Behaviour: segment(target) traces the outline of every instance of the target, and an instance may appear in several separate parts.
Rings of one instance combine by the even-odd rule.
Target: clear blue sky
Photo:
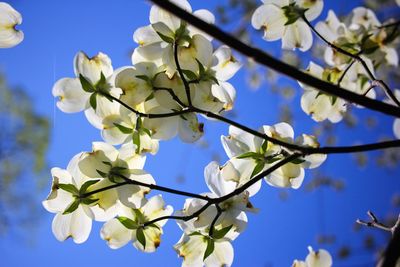
[[[100,133],[88,123],[83,114],[65,114],[56,109],[51,92],[52,85],[59,78],[73,76],[72,60],[77,51],[82,50],[91,56],[101,50],[112,58],[114,68],[130,64],[130,53],[136,45],[131,38],[135,29],[148,23],[149,3],[141,0],[125,0],[107,1],[103,0],[69,1],[40,0],[32,1],[15,0],[7,1],[23,14],[23,24],[19,27],[25,32],[25,41],[15,48],[0,50],[0,70],[6,74],[9,84],[23,86],[33,98],[37,111],[49,117],[52,124],[51,140],[48,157],[51,166],[65,167],[72,156],[81,151],[90,150],[92,141],[101,141]],[[333,251],[340,245],[352,243],[357,248],[361,248],[361,233],[354,233],[351,228],[358,217],[364,217],[369,208],[383,217],[390,208],[390,200],[393,193],[400,191],[399,168],[390,171],[380,169],[371,161],[371,166],[361,169],[357,168],[352,155],[330,156],[321,168],[328,174],[345,180],[347,190],[338,193],[326,188],[309,194],[303,189],[290,191],[288,201],[280,201],[278,190],[264,184],[262,190],[252,199],[254,205],[261,209],[258,215],[249,215],[248,229],[234,242],[235,255],[234,266],[289,266],[295,258],[302,259],[306,256],[308,244],[318,248],[316,237],[317,233],[337,234],[337,245],[323,247]],[[0,240],[1,261],[0,266],[9,267],[38,266],[75,266],[180,266],[181,262],[172,248],[181,234],[175,222],[169,221],[165,227],[160,248],[154,254],[143,254],[130,245],[118,250],[111,250],[99,236],[100,223],[95,223],[88,241],[81,245],[75,245],[71,240],[61,243],[54,238],[51,231],[51,222],[53,215],[44,211],[38,229],[33,233],[36,237],[33,245],[28,245],[12,234]],[[215,152],[224,155],[219,140],[221,134],[227,134],[227,125],[215,122],[206,122],[206,137],[210,142],[210,148],[202,149],[194,145],[184,145],[178,140],[161,143],[159,155],[148,157],[145,169],[153,174],[158,184],[199,192],[207,191],[203,176],[203,169]],[[251,91],[246,83],[245,71],[241,70],[232,81],[237,91],[238,120],[256,128],[263,124],[273,124],[278,122],[276,106],[283,101],[264,87],[257,91]],[[378,127],[372,131],[363,126],[356,130],[348,130],[340,125],[338,140],[342,145],[358,142],[374,142],[377,137],[391,136],[391,119],[376,113],[361,112],[357,114],[373,114],[378,120]],[[316,124],[301,112],[298,99],[301,89],[294,82],[282,81],[297,88],[297,95],[292,104],[296,115],[295,134],[311,133]],[[326,1],[326,7],[320,19],[324,19],[329,7],[342,12],[349,11],[355,4],[351,1]],[[335,266],[370,263],[374,257],[358,249],[359,255],[354,257],[347,263],[336,261]],[[192,0],[193,9],[205,8],[212,9],[218,1],[208,1]],[[185,198],[162,194],[177,210],[181,208]],[[273,52],[279,47],[279,43],[267,43],[259,41],[258,45]],[[37,206],[46,197],[47,189],[37,197]],[[180,175],[186,176],[185,183],[178,183],[176,178]],[[48,188],[52,181],[49,173]]]

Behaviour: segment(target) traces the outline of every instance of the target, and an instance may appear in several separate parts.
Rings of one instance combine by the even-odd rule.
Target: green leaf
[[[103,73],[104,72],[101,72],[100,79],[98,83],[98,85],[100,85],[101,86],[106,84],[106,79]]]
[[[251,175],[251,177],[254,177],[255,176],[262,171],[265,165],[265,161],[262,161],[258,162],[253,171]]]
[[[265,158],[265,162],[268,164],[271,164],[275,162],[280,160],[279,154],[271,156]]]
[[[98,201],[99,199],[83,198],[84,199],[80,199],[80,203],[82,203],[86,205],[90,205]]]
[[[136,233],[136,237],[140,244],[142,244],[142,245],[145,250],[146,244],[146,239],[144,233],[144,231],[142,227],[141,227],[137,229]]]
[[[263,158],[263,155],[259,154],[255,152],[247,152],[243,154],[242,154],[236,157],[239,159],[243,159],[248,158],[258,159]]]
[[[266,139],[262,144],[260,150],[261,154],[265,154],[266,150],[267,151],[268,146],[268,142]]]
[[[225,227],[219,230],[218,230],[214,228],[214,230],[212,236],[215,239],[220,239],[224,237],[230,230],[233,226],[234,225],[230,225],[230,226]]]
[[[79,74],[80,84],[81,82],[82,87],[85,92],[92,93],[96,91],[95,87],[81,74]]]
[[[292,159],[291,163],[296,164],[300,164],[304,162],[305,162],[305,160],[300,158],[297,158],[293,160]]]
[[[58,187],[63,190],[68,192],[74,195],[78,195],[79,194],[79,190],[77,189],[75,185],[71,184],[58,184]]]
[[[97,173],[103,178],[107,178],[108,176],[108,174],[103,172],[99,170],[96,170]]]
[[[134,132],[132,136],[132,140],[134,145],[136,145],[136,153],[139,154],[140,150],[140,134],[138,132]]]
[[[213,253],[214,249],[214,240],[213,240],[210,238],[208,238],[207,241],[207,247],[204,254],[203,259],[203,261],[209,256]]]
[[[124,134],[131,134],[133,130],[133,129],[123,126],[117,123],[114,123],[114,126],[118,128],[120,132],[121,131]]]
[[[126,217],[120,216],[116,218],[118,219],[118,221],[128,229],[135,230],[133,229],[138,229],[139,226],[138,225],[136,222]]]
[[[213,81],[215,84],[219,85],[219,83],[217,79],[215,79],[217,78],[212,75],[208,75],[207,77],[208,79]]]
[[[334,105],[335,105],[336,101],[337,101],[337,97],[335,96],[331,96],[331,104]]]
[[[190,70],[184,69],[182,69],[182,73],[190,80],[196,80],[198,78],[196,74]]]
[[[165,42],[173,44],[175,41],[174,39],[161,33],[157,31],[157,33],[164,42],[165,40]]]
[[[205,69],[202,63],[196,58],[197,59],[195,59],[198,65],[199,69],[199,76],[202,77],[205,73]]]
[[[147,101],[148,101],[154,98],[154,93],[153,92],[144,100]]]
[[[75,199],[69,206],[68,209],[67,207],[63,213],[63,215],[65,215],[71,213],[76,210],[79,206],[80,202],[79,199]]]
[[[202,235],[200,232],[196,231],[197,232],[193,232],[189,234],[189,236],[193,236]]]
[[[187,24],[183,21],[181,21],[181,25],[180,26],[176,31],[175,33],[176,39],[180,39],[183,34],[185,33]]]
[[[150,78],[148,76],[144,75],[136,75],[135,77],[139,79],[143,80],[149,83],[151,82]]]
[[[140,131],[142,133],[144,133],[148,135],[149,136],[151,136],[151,133],[149,129],[145,128],[141,128]]]
[[[99,179],[95,179],[97,180],[90,180],[84,183],[79,190],[79,194],[81,194],[85,193],[90,186],[95,184],[101,180]]]
[[[111,162],[107,161],[102,161],[102,163],[110,167],[112,167],[112,166]]]
[[[90,101],[90,105],[95,111],[97,107],[97,93],[93,93],[90,97],[89,103]]]

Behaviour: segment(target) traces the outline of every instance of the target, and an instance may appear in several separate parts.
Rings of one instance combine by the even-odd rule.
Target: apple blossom
[[[22,17],[20,13],[15,10],[12,6],[4,2],[0,2],[0,48],[10,48],[15,46],[19,44],[24,39],[24,35],[22,31],[15,29],[16,25],[22,24]]]

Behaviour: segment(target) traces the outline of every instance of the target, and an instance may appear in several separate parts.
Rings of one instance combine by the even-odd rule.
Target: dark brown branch
[[[272,166],[266,170],[262,172],[235,190],[228,194],[217,198],[209,198],[205,204],[198,210],[192,214],[185,216],[167,216],[159,217],[145,223],[144,227],[162,220],[171,219],[187,221],[197,217],[203,212],[211,205],[219,204],[235,196],[240,194],[259,181],[279,168],[288,163],[294,160],[300,156],[300,154],[292,154]]]
[[[192,112],[191,110],[185,108],[179,111],[172,112],[168,113],[163,113],[159,114],[155,113],[143,113],[131,107],[130,106],[119,99],[109,94],[103,93],[102,94],[102,95],[115,101],[122,105],[122,106],[126,108],[140,117],[153,118],[161,118],[172,117],[181,115]]]
[[[360,95],[339,87],[331,83],[319,79],[307,74],[288,64],[281,61],[258,49],[250,46],[242,42],[235,37],[228,34],[221,30],[217,27],[206,22],[187,12],[181,8],[170,2],[165,0],[150,0],[159,6],[203,31],[217,39],[246,56],[253,59],[257,62],[268,67],[310,86],[311,86],[322,92],[342,98],[350,102],[390,115],[397,117],[400,117],[400,108],[378,101]]]
[[[178,55],[178,50],[179,46],[176,41],[174,44],[174,58],[176,67],[179,74],[183,82],[187,98],[189,106],[190,108],[192,105],[191,94],[190,90],[190,86],[186,79],[180,66]]]

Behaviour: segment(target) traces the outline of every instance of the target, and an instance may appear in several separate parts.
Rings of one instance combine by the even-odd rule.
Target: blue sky
[[[131,37],[135,29],[148,23],[149,2],[139,0],[120,0],[116,1],[94,0],[79,1],[75,0],[63,1],[45,0],[29,1],[16,0],[8,2],[23,14],[23,24],[19,27],[25,32],[25,40],[16,48],[0,50],[0,70],[5,73],[9,84],[21,86],[32,96],[37,111],[49,117],[52,124],[52,131],[48,156],[50,166],[66,167],[70,158],[81,151],[90,150],[92,141],[101,141],[100,133],[88,123],[82,113],[69,115],[61,112],[55,108],[55,101],[51,94],[51,88],[58,78],[74,76],[72,63],[74,55],[81,49],[91,56],[101,51],[109,55],[115,68],[130,64],[130,54],[135,45]],[[281,201],[279,197],[280,190],[263,184],[262,190],[252,199],[253,204],[261,210],[257,215],[249,215],[248,229],[233,243],[235,250],[234,266],[289,266],[295,258],[302,259],[306,256],[308,244],[318,248],[316,237],[317,233],[337,234],[337,244],[323,247],[333,251],[340,245],[352,243],[357,248],[362,246],[360,237],[369,230],[354,234],[352,227],[357,217],[364,217],[368,209],[376,211],[377,215],[384,216],[389,212],[391,196],[400,191],[399,168],[388,170],[379,169],[374,162],[362,169],[356,167],[352,155],[334,155],[320,168],[333,177],[342,178],[346,184],[346,190],[338,193],[326,188],[308,194],[304,189],[290,191],[288,201]],[[181,233],[175,222],[169,221],[165,227],[160,248],[154,254],[143,254],[130,245],[118,250],[111,250],[99,236],[100,223],[95,223],[89,240],[85,244],[77,245],[70,240],[60,243],[54,238],[51,231],[51,222],[53,215],[43,211],[42,218],[34,234],[35,242],[29,245],[11,234],[0,240],[1,266],[19,267],[26,266],[110,266],[180,266],[181,261],[171,247],[179,238]],[[227,134],[227,124],[208,121],[206,125],[206,138],[210,143],[210,148],[202,149],[197,145],[184,145],[177,139],[161,143],[159,153],[155,156],[148,155],[145,167],[155,178],[158,184],[196,192],[207,191],[202,171],[215,153],[222,155],[221,163],[226,160],[218,136]],[[237,91],[237,120],[255,128],[265,124],[278,123],[277,105],[283,101],[265,87],[253,92],[246,83],[245,71],[241,70],[231,81]],[[378,121],[378,127],[371,130],[364,126],[351,131],[342,125],[338,127],[338,143],[344,145],[350,145],[359,142],[373,142],[383,136],[392,137],[391,129],[392,119],[379,114],[366,111],[356,111],[363,118],[372,114]],[[295,112],[295,134],[311,133],[316,124],[301,111],[298,100],[301,90],[295,82],[285,80],[281,83],[295,87],[298,95],[290,104]],[[347,263],[336,261],[336,266],[349,266],[372,262],[373,256],[362,250],[357,250],[358,255],[354,256]],[[319,19],[324,19],[329,8],[344,12],[351,10],[348,1],[326,1],[326,7]],[[201,8],[213,9],[218,1],[203,1],[195,0],[191,2],[194,10]],[[181,208],[185,198],[163,194],[167,202],[177,209]],[[260,41],[257,45],[275,53],[280,44]],[[46,197],[47,189],[38,195],[37,206]],[[176,178],[185,175],[185,181],[181,184]],[[48,187],[52,179],[49,173]],[[369,156],[376,156],[375,152]]]

